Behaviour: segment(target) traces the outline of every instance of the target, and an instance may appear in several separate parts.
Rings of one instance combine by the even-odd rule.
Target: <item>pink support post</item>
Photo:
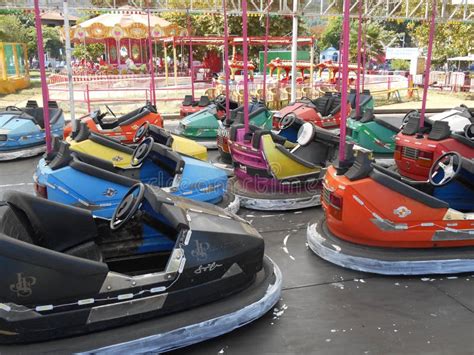
[[[46,143],[46,151],[49,153],[51,150],[51,131],[50,127],[49,106],[49,93],[47,83],[45,64],[45,57],[43,39],[41,23],[40,11],[39,6],[39,0],[35,0],[34,2],[36,33],[37,31],[37,44],[39,60],[40,68],[41,85],[42,89],[43,105],[44,125],[45,129]]]
[[[189,43],[189,58],[190,62],[191,80],[191,90],[192,100],[194,100],[195,93],[194,84],[194,76],[193,55],[193,50],[191,34],[191,24],[189,11],[187,11],[187,28]]]
[[[230,117],[230,89],[229,82],[230,78],[229,57],[229,36],[228,31],[227,8],[227,4],[226,0],[224,0],[223,3],[224,28],[224,62],[225,84],[226,108],[226,118],[229,119]]]
[[[340,78],[342,70],[342,56],[343,48],[342,50],[343,42],[343,31],[341,28],[341,32],[339,44],[338,66],[338,70],[337,74],[339,78],[337,81],[337,88],[339,92],[341,89],[341,83]]]
[[[428,92],[429,85],[430,71],[432,57],[432,53],[434,37],[435,28],[436,8],[436,0],[432,0],[432,10],[430,27],[428,47],[426,65],[424,77],[424,87],[423,92],[422,107],[420,117],[420,127],[424,126],[425,115],[426,109],[426,104]]]
[[[348,75],[349,53],[350,31],[350,0],[344,0],[344,10],[343,25],[342,58],[342,72],[341,109],[340,135],[339,152],[339,161],[345,161],[346,128],[348,96]]]
[[[361,78],[361,74],[360,70],[361,64],[362,34],[362,0],[358,0],[358,30],[357,53],[357,61],[356,84],[356,116],[359,117],[360,115],[360,106]]]
[[[243,90],[244,120],[245,132],[249,132],[249,118],[248,95],[248,36],[248,28],[247,0],[242,0],[242,9],[243,41],[243,79],[244,81],[243,86]]]
[[[364,35],[363,47],[362,58],[362,91],[364,91],[365,87],[365,79],[366,61],[367,52],[366,47],[366,42],[365,33],[363,33]]]
[[[156,108],[156,101],[155,80],[154,66],[153,59],[153,53],[152,42],[151,29],[150,8],[150,4],[149,0],[147,2],[148,12],[147,10],[148,24],[148,36],[149,58],[149,65],[151,77],[151,83],[150,100],[155,106]]]
[[[266,101],[266,84],[268,60],[268,42],[270,23],[270,16],[269,16],[271,0],[268,0],[267,3],[266,19],[265,24],[265,34],[264,51],[264,55],[263,76],[263,88],[262,92],[265,103]]]

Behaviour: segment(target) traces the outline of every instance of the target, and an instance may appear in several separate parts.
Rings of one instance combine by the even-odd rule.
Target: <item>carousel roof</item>
[[[137,10],[131,7],[121,7],[117,13],[109,13],[103,14],[85,21],[71,28],[71,37],[75,40],[100,40],[108,38],[133,38],[140,39],[148,37],[148,14]],[[160,17],[154,15],[150,15],[150,24],[152,37],[159,37],[179,34],[180,27]]]

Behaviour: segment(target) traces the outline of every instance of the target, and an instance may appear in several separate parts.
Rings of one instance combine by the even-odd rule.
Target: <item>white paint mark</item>
[[[335,283],[331,284],[334,285],[332,286],[338,288],[342,290],[344,289],[344,285],[341,283]]]
[[[446,278],[450,280],[453,279],[458,279],[458,277],[456,276],[449,276]]]
[[[421,281],[425,282],[431,280],[428,278],[421,278]]]
[[[290,234],[289,234],[285,236],[283,243],[285,247],[286,247],[288,239],[290,236]]]
[[[332,339],[328,338],[324,341],[329,342],[331,342],[331,340]]]
[[[300,214],[304,212],[302,211],[298,211],[294,212],[294,214]]]
[[[224,354],[224,349],[223,348],[217,353],[220,354]]]
[[[35,184],[33,183],[17,183],[15,184],[8,184],[0,185],[0,188],[14,187],[23,186],[31,186]]]

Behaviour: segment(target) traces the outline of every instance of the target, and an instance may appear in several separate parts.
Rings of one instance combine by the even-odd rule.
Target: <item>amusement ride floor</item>
[[[403,353],[407,354],[440,353],[472,354],[474,347],[474,275],[410,277],[387,277],[350,271],[333,265],[317,257],[306,247],[306,227],[309,221],[322,213],[320,207],[301,211],[284,213],[258,212],[242,209],[239,214],[251,222],[260,232],[266,241],[266,253],[279,265],[284,277],[282,297],[273,310],[257,321],[227,335],[177,351],[172,354],[328,354],[374,354]],[[0,164],[0,194],[9,189],[33,193],[32,177],[38,158],[33,158]],[[217,153],[211,152],[210,157]]]

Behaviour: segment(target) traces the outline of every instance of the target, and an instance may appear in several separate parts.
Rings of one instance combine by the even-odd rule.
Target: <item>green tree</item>
[[[395,35],[394,31],[386,30],[380,22],[373,22],[363,23],[363,30],[365,37],[365,50],[367,54],[367,59],[378,60],[381,58],[385,51],[384,44],[388,44]],[[323,50],[331,46],[339,50],[341,31],[342,33],[342,18],[339,17],[334,19],[330,20],[318,43],[320,50]],[[351,21],[350,34],[350,60],[354,63],[357,59],[358,21]]]
[[[93,43],[89,44],[79,44],[75,45],[72,52],[72,56],[79,59],[94,60],[94,61],[99,57],[105,52],[105,46],[101,43]]]
[[[27,32],[25,28],[18,17],[14,15],[0,15],[0,42],[26,42],[26,34]]]
[[[392,70],[409,70],[410,68],[410,64],[408,60],[398,59],[395,59],[391,60],[391,65],[390,65]]]
[[[474,39],[473,35],[474,31],[474,25],[472,24],[456,22],[448,22],[444,23],[436,23],[433,51],[433,59],[434,64],[443,64],[449,57],[469,55],[468,54],[474,51]],[[429,36],[429,24],[427,23],[420,24],[412,23],[409,27],[412,31],[415,43],[418,47],[427,48]]]
[[[42,26],[43,40],[45,50],[51,57],[55,58],[59,58],[61,55],[60,51],[63,47],[63,43],[61,42],[60,37],[59,28],[55,27]],[[37,56],[37,33],[35,27],[28,27],[26,35],[26,41],[28,49],[28,54],[30,58],[36,56]]]

